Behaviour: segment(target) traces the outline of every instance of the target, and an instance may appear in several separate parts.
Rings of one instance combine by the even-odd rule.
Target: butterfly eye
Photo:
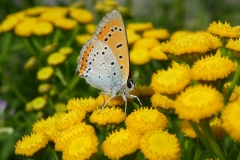
[[[131,79],[130,78],[127,82],[127,86],[129,89],[133,89],[134,87],[134,81]]]

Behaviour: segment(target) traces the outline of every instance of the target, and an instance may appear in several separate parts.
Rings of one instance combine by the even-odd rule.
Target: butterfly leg
[[[103,111],[103,110],[109,102],[110,100],[116,97],[116,95],[112,95],[105,103],[100,111],[100,112]]]
[[[143,106],[140,100],[137,96],[133,95],[128,95],[128,98],[136,98],[139,102],[141,106]]]
[[[125,102],[125,113],[126,115],[127,104],[127,100],[125,95],[122,95],[122,97]]]

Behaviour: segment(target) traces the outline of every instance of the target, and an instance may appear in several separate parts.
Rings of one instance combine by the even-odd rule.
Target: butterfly
[[[141,102],[137,96],[130,94],[130,91],[134,89],[135,83],[131,78],[130,69],[130,62],[126,32],[123,20],[121,14],[117,10],[113,10],[106,15],[99,24],[96,29],[92,38],[86,42],[82,48],[78,61],[78,65],[76,71],[79,76],[85,79],[87,83],[96,88],[101,90],[103,94],[111,96],[105,103],[102,108],[102,111],[110,100],[118,96],[121,96],[125,102],[125,114],[127,107],[127,98],[136,98],[142,107]]]

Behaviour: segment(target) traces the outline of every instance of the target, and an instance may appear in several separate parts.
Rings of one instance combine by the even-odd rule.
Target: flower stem
[[[57,28],[56,27],[56,32],[55,32],[53,40],[53,45],[54,43],[58,44],[59,39],[61,35],[61,29]]]
[[[39,53],[40,51],[41,53],[42,47],[37,38],[38,37],[33,36],[32,38],[31,36],[31,39],[33,43],[33,44],[38,51]]]
[[[237,84],[240,77],[240,62],[238,59],[237,64],[237,69],[234,76],[231,84],[228,90],[224,100],[224,105],[226,105],[227,104],[232,93],[236,84]]]
[[[65,87],[67,84],[65,79],[61,71],[57,66],[56,69],[55,75],[56,73],[56,75],[60,80]]]
[[[65,46],[67,47],[71,46],[71,45],[75,39],[76,36],[80,29],[80,28],[79,24],[72,32],[71,36],[70,37]]]
[[[38,57],[36,51],[35,50],[30,43],[28,38],[22,38],[22,40],[25,46],[28,50],[34,57]]]

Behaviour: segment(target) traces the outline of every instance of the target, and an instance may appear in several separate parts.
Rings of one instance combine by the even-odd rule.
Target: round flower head
[[[196,133],[191,126],[188,121],[183,121],[181,124],[181,130],[183,133],[185,137],[194,138],[198,138],[198,137]]]
[[[47,103],[46,99],[43,97],[38,97],[36,98],[31,101],[31,105],[33,109],[38,110],[39,110],[45,107]]]
[[[112,99],[108,102],[107,106],[111,107],[112,106],[121,106],[125,104],[125,102],[122,98],[121,96],[118,96]],[[109,95],[100,94],[96,99],[96,105],[99,106],[103,106],[105,103],[110,97]]]
[[[140,135],[136,134],[125,129],[120,129],[120,131],[113,132],[113,133],[109,135],[103,143],[102,146],[102,151],[104,155],[111,159],[119,159],[126,155],[132,154],[133,153],[138,149],[139,145]]]
[[[48,93],[50,90],[51,89],[51,85],[47,83],[43,83],[39,85],[38,88],[38,92],[41,93]]]
[[[184,92],[181,93],[181,94],[174,102],[175,113],[178,114],[178,115],[180,119],[189,120],[198,123],[201,119],[208,118],[216,114],[223,109],[223,95],[217,91],[217,90],[210,87],[206,86],[197,85],[197,86],[187,88]]]
[[[174,94],[178,93],[184,89],[190,82],[190,80],[189,69],[185,66],[178,66],[180,67],[169,68],[167,71],[163,70],[158,70],[157,73],[153,74],[152,79],[151,86],[152,86],[155,93],[166,94]]]
[[[25,19],[21,21],[21,22],[17,24],[14,30],[15,34],[21,36],[25,37],[29,37],[32,33],[33,29],[37,23],[37,18],[25,18]]]
[[[1,31],[3,32],[7,32],[11,30],[18,24],[19,20],[17,17],[15,17],[11,16],[6,18],[1,22]]]
[[[67,57],[63,54],[61,54],[57,52],[50,54],[47,60],[49,65],[56,66],[61,64],[64,63]]]
[[[152,59],[159,60],[168,60],[168,58],[165,53],[164,54],[161,50],[161,45],[157,45],[155,46],[150,50],[149,54]]]
[[[223,79],[228,77],[229,75],[230,74],[236,70],[236,67],[234,63],[226,57],[218,57],[212,56],[208,56],[204,58],[201,58],[201,60],[196,61],[191,69],[190,74],[191,72],[191,77],[194,81],[195,80],[214,81],[218,79]]]
[[[238,29],[234,28],[231,27],[229,23],[225,22],[223,25],[223,23],[219,21],[218,23],[215,22],[211,23],[207,30],[212,34],[223,38],[238,38],[240,37],[240,33]]]
[[[26,9],[25,13],[30,16],[36,16],[47,10],[47,7],[43,6],[36,6],[38,7],[34,7]]]
[[[56,103],[54,106],[54,108],[57,114],[59,112],[63,113],[63,112],[67,111],[66,108],[66,104],[64,103]]]
[[[93,154],[98,152],[98,145],[99,143],[97,138],[96,135],[88,134],[89,135],[86,134],[82,135],[76,135],[76,137],[70,141],[69,141],[67,146],[66,147],[63,151],[62,158],[64,160],[80,160],[91,159],[91,157]]]
[[[84,45],[88,40],[92,38],[92,35],[88,34],[80,34],[82,35],[77,35],[76,38],[75,38],[79,45]]]
[[[128,44],[131,45],[137,41],[141,39],[139,38],[141,38],[139,34],[135,33],[135,31],[128,29],[126,30],[127,34]]]
[[[240,111],[239,102],[232,103],[227,105],[227,106],[223,111],[221,117],[223,123],[222,125],[223,127],[230,136],[231,138],[239,143],[240,141],[240,123],[239,119]]]
[[[172,39],[170,40],[173,40],[184,37],[184,36],[192,34],[192,32],[183,30],[179,30],[181,31],[177,31],[173,33],[172,33],[170,38]]]
[[[69,47],[62,47],[59,49],[59,53],[66,55],[66,56],[72,54],[73,50],[73,48]]]
[[[215,118],[211,119],[210,124],[211,129],[216,139],[219,139],[225,136],[226,134],[226,132],[222,125],[221,119],[217,118],[219,117],[213,117]]]
[[[126,117],[125,124],[128,130],[133,131],[140,134],[143,134],[153,130],[163,130],[167,127],[168,121],[166,116],[157,110],[155,109],[153,109],[142,108],[138,110],[134,110],[127,118]]]
[[[159,94],[154,94],[151,98],[151,102],[153,107],[156,108],[161,108],[166,110],[173,109],[173,100],[170,99],[166,96]]]
[[[93,17],[94,18],[92,13],[90,11],[83,9],[75,8],[77,9],[72,9],[70,12],[70,16],[78,21],[78,22],[82,23],[86,24],[84,23],[89,23],[93,21]],[[82,16],[79,16],[80,15]]]
[[[52,67],[48,66],[49,67],[45,67],[41,69],[37,72],[37,78],[40,80],[45,81],[49,79],[53,76],[54,71]]]
[[[90,112],[94,110],[99,106],[95,104],[97,103],[96,102],[94,98],[90,97],[91,98],[86,99],[88,98],[85,99],[81,98],[80,99],[76,98],[73,98],[69,100],[67,106],[67,110],[78,110],[84,112]]]
[[[138,40],[134,43],[133,47],[133,51],[135,49],[150,49],[157,45],[161,44],[160,43],[157,39],[153,38],[142,38]]]
[[[150,22],[146,22],[148,23],[130,23],[127,25],[127,29],[130,29],[136,31],[142,31],[146,30],[151,29],[153,28],[153,24]]]
[[[240,56],[240,44],[239,46],[240,42],[240,38],[235,40],[230,39],[226,45],[226,48],[230,49],[233,53],[239,60]]]
[[[24,68],[27,70],[29,70],[32,69],[35,65],[36,67],[37,61],[36,57],[30,57],[26,63],[25,62]]]
[[[30,135],[32,136],[26,136],[22,137],[22,140],[18,140],[15,147],[15,154],[29,156],[33,156],[34,154],[35,153],[46,146],[48,142],[47,138],[44,135],[36,133],[34,133]]]
[[[54,23],[55,20],[61,18],[65,17],[68,12],[68,9],[65,7],[52,7],[50,8],[51,7],[47,8],[44,12],[43,11],[39,17],[39,19],[43,20],[44,21],[48,21]]]
[[[94,111],[93,112],[89,118],[90,122],[93,123],[100,125],[114,124],[118,124],[122,122],[126,119],[126,115],[121,109],[113,107],[111,108],[106,107],[108,108],[100,109],[98,109]]]
[[[50,44],[42,48],[43,55],[44,54],[52,53],[55,49],[56,49],[57,45],[56,43],[52,43],[54,44]]]
[[[96,28],[96,25],[91,23],[89,25],[88,23],[85,27],[88,33],[88,34],[93,35]]]
[[[85,117],[85,112],[80,112],[82,111],[73,110],[75,111],[70,111],[67,113],[60,114],[60,115],[56,117],[56,124],[55,126],[58,131],[62,131],[66,130],[71,127],[77,124],[81,123],[81,122]]]
[[[72,19],[66,18],[59,18],[54,21],[54,25],[60,28],[67,30],[71,30],[75,28],[76,28],[77,24],[78,25],[77,21]]]
[[[95,135],[95,132],[93,127],[84,123],[80,123],[60,133],[58,137],[56,138],[54,142],[55,142],[55,150],[58,151],[63,151],[71,140],[72,140],[80,135]]]
[[[147,30],[143,32],[143,37],[146,38],[155,38],[161,40],[167,39],[169,36],[169,32],[165,29],[150,29],[152,30]]]
[[[130,52],[130,59],[131,63],[135,64],[136,65],[143,65],[149,62],[150,62],[151,59],[149,55],[149,50],[144,48],[141,48],[137,49],[132,49]]]
[[[59,132],[56,130],[55,125],[56,120],[55,117],[50,117],[46,119],[47,120],[42,119],[34,123],[32,131],[36,133],[42,134],[47,136],[46,137],[51,141],[54,141],[56,137],[58,137]]]
[[[234,102],[238,100],[240,96],[240,87],[239,86],[235,86],[234,90],[233,90],[229,99],[229,102]],[[227,93],[227,91],[228,91],[231,84],[231,82],[228,82],[224,84],[223,91],[223,92],[224,97]]]
[[[48,35],[48,34],[52,33],[53,29],[53,25],[49,22],[45,21],[38,21],[34,27],[33,28],[33,32],[32,30],[33,34],[34,34],[38,36]]]
[[[151,86],[145,86],[147,85],[140,86],[142,85],[139,85],[135,86],[135,88],[129,93],[132,95],[139,96],[137,97],[142,96],[151,96],[155,93],[154,92]]]
[[[156,130],[145,134],[144,134],[140,141],[140,148],[145,157],[145,158],[153,160],[173,159],[180,159],[181,154],[180,149],[180,145],[179,141],[176,136],[168,133],[169,132]]]

